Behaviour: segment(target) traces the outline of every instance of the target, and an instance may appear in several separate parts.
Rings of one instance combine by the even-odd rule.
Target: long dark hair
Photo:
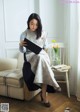
[[[32,13],[29,17],[27,22],[28,28],[29,29],[30,29],[29,24],[32,19],[36,19],[38,22],[38,27],[36,31],[37,36],[37,40],[41,35],[42,31],[42,25],[41,20],[39,15],[35,13]]]

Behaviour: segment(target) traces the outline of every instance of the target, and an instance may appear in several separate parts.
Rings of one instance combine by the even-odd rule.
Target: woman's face
[[[30,30],[32,31],[36,31],[38,27],[38,21],[36,19],[32,19],[29,24]]]

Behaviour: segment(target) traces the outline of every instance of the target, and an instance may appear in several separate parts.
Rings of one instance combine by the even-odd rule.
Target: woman
[[[29,17],[27,22],[28,28],[21,34],[20,41],[20,51],[24,53],[25,54],[24,57],[25,61],[23,67],[23,76],[26,83],[30,90],[31,90],[30,86],[33,87],[32,90],[34,89],[38,89],[40,87],[42,90],[40,96],[41,96],[41,100],[44,105],[44,106],[49,107],[50,107],[50,102],[49,102],[47,97],[46,95],[46,91],[49,92],[54,92],[54,89],[58,91],[61,91],[61,89],[56,81],[54,77],[54,74],[50,67],[50,61],[48,55],[45,50],[47,47],[47,40],[46,33],[42,31],[42,27],[41,20],[38,14],[34,13],[32,13]],[[27,42],[24,41],[25,37],[26,38],[37,45],[42,48],[42,49],[39,54],[36,54],[31,51],[28,49],[27,48]],[[33,86],[32,85],[33,83]]]

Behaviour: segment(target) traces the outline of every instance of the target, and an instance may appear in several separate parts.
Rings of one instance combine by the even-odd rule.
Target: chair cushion
[[[0,84],[5,84],[6,77],[8,74],[12,72],[12,70],[7,70],[3,71],[0,71]]]
[[[6,84],[10,86],[17,87],[22,87],[23,83],[23,80],[22,71],[23,70],[17,69],[7,75],[6,78]]]

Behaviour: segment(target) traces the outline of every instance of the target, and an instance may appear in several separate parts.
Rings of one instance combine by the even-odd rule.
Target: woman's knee
[[[45,64],[45,62],[49,64],[50,64],[50,60],[43,55],[39,54],[37,56],[38,61],[44,62]]]

